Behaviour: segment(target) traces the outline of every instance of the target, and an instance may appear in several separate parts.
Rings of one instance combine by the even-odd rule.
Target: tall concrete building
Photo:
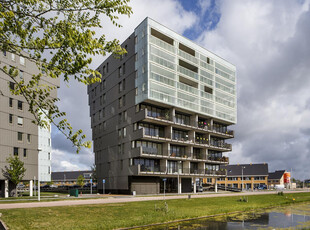
[[[236,69],[234,65],[147,17],[121,45],[129,52],[117,60],[112,54],[97,69],[102,75],[102,82],[88,86],[89,103],[99,190],[105,189],[105,192],[131,193],[135,190],[137,194],[154,193],[162,193],[165,186],[166,192],[191,192],[197,181],[213,182],[218,177],[226,173],[219,167],[229,163],[225,153],[232,150],[232,146],[226,140],[234,137],[234,132],[227,127],[235,124],[237,119],[236,108]]]
[[[2,169],[4,169],[7,164],[6,159],[10,156],[18,156],[24,163],[26,170],[24,181],[30,181],[30,185],[36,177],[38,180],[38,161],[40,166],[40,181],[51,181],[51,128],[41,128],[31,122],[35,119],[33,116],[28,110],[28,105],[26,101],[22,96],[12,95],[10,91],[10,87],[14,87],[14,84],[6,74],[0,72],[0,171],[0,195],[7,197],[14,186],[13,184],[5,179],[2,173]],[[16,79],[18,81],[23,79],[25,82],[29,81],[33,74],[38,74],[39,71],[36,65],[25,58],[6,52],[0,53],[0,66],[14,66],[20,71]],[[59,79],[44,78],[43,76],[42,83],[59,87]],[[57,93],[55,89],[51,94],[52,97],[56,97]]]

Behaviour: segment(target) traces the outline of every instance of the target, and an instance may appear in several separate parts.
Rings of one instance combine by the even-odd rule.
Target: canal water
[[[156,230],[178,230],[180,229],[197,230],[213,229],[218,230],[224,229],[225,230],[250,229],[310,229],[310,204],[299,204],[295,205],[272,209],[261,212],[244,213],[227,216],[223,216],[219,217],[211,218],[198,219],[190,221],[186,221],[165,225],[159,225],[139,229]]]

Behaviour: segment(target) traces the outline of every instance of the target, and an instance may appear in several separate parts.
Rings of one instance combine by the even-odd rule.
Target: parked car
[[[25,185],[23,184],[18,184],[17,187],[17,189],[21,189],[25,188]]]
[[[53,184],[52,185],[51,183],[50,188],[58,188],[58,186]]]
[[[267,189],[267,186],[263,184],[264,185],[259,185],[258,188],[258,190],[263,190]]]
[[[203,192],[203,187],[201,186],[196,186],[196,192]]]

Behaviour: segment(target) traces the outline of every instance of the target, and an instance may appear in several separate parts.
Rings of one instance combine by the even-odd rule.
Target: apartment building
[[[223,166],[223,169],[227,172],[227,176],[218,178],[217,183],[220,185],[227,187],[242,189],[248,190],[252,190],[256,189],[261,186],[265,186],[265,188],[267,188],[268,180],[268,164],[266,163],[263,163],[259,164],[245,164],[229,165]]]
[[[28,110],[28,105],[25,99],[21,96],[11,94],[10,87],[14,87],[14,84],[6,74],[0,72],[0,171],[7,165],[6,159],[10,156],[18,156],[24,163],[26,170],[24,181],[30,181],[30,185],[32,185],[34,179],[38,180],[38,161],[40,166],[40,181],[51,181],[51,128],[41,128],[31,122],[35,119],[33,116]],[[19,72],[16,81],[23,80],[26,82],[31,78],[33,74],[38,74],[39,71],[35,63],[30,62],[27,58],[6,52],[0,53],[0,66],[13,66],[17,68]],[[6,180],[1,171],[0,176],[0,196],[8,197],[14,186],[11,182]],[[59,79],[42,78],[42,84],[47,84],[59,87]],[[55,89],[51,94],[52,97],[56,97],[57,93]]]
[[[237,122],[236,85],[236,69],[234,65],[151,19],[147,18],[136,27],[134,32],[121,44],[128,52],[117,60],[112,54],[97,69],[102,75],[102,82],[89,85],[88,90],[92,130],[99,191],[104,188],[106,192],[119,193],[156,194],[166,192],[176,193],[196,191],[195,187],[198,180],[209,180],[225,175],[225,170],[221,170],[219,166],[228,164],[227,152],[231,151],[232,147],[227,140],[234,137],[234,132],[228,128]]]

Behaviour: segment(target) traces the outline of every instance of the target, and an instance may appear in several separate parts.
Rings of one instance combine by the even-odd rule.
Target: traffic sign
[[[103,184],[105,184],[105,179],[102,180]]]
[[[93,183],[92,180],[93,179],[90,179],[90,183]]]
[[[163,181],[167,181],[167,178],[163,178]]]

